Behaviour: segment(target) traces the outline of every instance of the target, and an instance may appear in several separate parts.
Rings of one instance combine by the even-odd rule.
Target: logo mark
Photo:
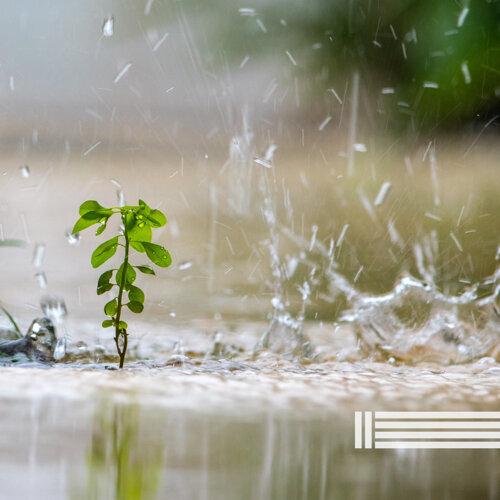
[[[484,412],[480,411],[464,412],[386,412],[356,411],[354,415],[354,431],[355,448],[401,449],[500,449],[500,412]]]

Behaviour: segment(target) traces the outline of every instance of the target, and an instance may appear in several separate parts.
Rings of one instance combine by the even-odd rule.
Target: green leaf
[[[91,256],[91,263],[94,268],[97,268],[105,262],[115,254],[117,249],[118,243],[118,236],[115,236],[98,246]]]
[[[125,274],[124,289],[129,290],[131,285],[135,281],[136,277],[136,273],[134,269],[131,265],[127,263]],[[116,283],[120,286],[122,285],[122,281],[124,266],[123,262],[116,275]]]
[[[108,284],[111,279],[113,276],[113,270],[111,269],[108,271],[106,271],[102,273],[97,281],[97,287]]]
[[[139,271],[145,274],[154,275],[155,275],[155,271],[151,268],[148,266],[135,266]]]
[[[147,219],[149,223],[152,227],[156,228],[164,226],[167,222],[167,220],[164,214],[160,211],[155,209],[150,212],[150,213],[147,217]]]
[[[143,200],[139,200],[139,208],[136,213],[146,216],[150,215],[151,209]]]
[[[104,311],[106,315],[111,317],[115,315],[116,314],[118,305],[117,304],[117,300],[118,299],[114,298],[112,300],[107,303],[104,307]]]
[[[100,225],[96,231],[95,235],[97,236],[103,233],[107,226],[107,218],[106,221]]]
[[[167,267],[171,264],[172,260],[170,255],[166,249],[159,245],[147,242],[141,242],[145,250],[147,255],[151,261],[160,267]]]
[[[126,330],[128,327],[127,323],[124,321],[120,321],[119,324],[119,329],[122,330]]]
[[[78,220],[73,228],[72,233],[73,234],[77,233],[93,225],[99,223],[102,219],[104,217],[96,212],[88,212],[78,219]]]
[[[101,210],[109,210],[102,206],[96,201],[92,200],[89,200],[85,202],[80,206],[79,211],[80,216],[82,216],[89,212],[97,212]]]
[[[109,271],[105,271],[98,279],[98,287],[109,283],[111,279],[113,274],[113,270],[107,270]]]
[[[103,207],[97,202],[92,200],[88,200],[81,205],[79,210],[80,218],[75,225],[73,229],[72,234],[79,232],[99,222],[107,222],[107,219],[113,214],[113,210]],[[104,230],[103,228],[98,234]]]
[[[129,292],[128,295],[129,301],[139,302],[139,303],[143,304],[145,299],[145,296],[143,291],[139,288],[135,286],[130,286]]]
[[[145,251],[143,246],[142,243],[141,243],[134,241],[130,241],[130,246],[137,251],[141,253],[144,253]]]
[[[109,283],[97,287],[97,295],[101,295],[108,291],[109,291],[116,285]]]
[[[128,231],[128,235],[131,247],[142,253],[145,251],[143,246],[141,242],[145,241],[150,243],[152,236],[152,231],[150,226],[145,223],[143,219],[136,219],[134,224]]]
[[[134,301],[132,301],[126,304],[127,306],[130,310],[131,311],[137,314],[141,313],[143,311],[144,307],[142,303]]]
[[[108,328],[112,326],[113,326],[113,321],[111,320],[104,320],[102,323],[102,327],[104,328]]]

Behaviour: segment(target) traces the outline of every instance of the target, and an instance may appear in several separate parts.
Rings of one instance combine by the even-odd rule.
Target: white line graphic
[[[496,439],[500,440],[500,432],[488,432],[484,431],[474,432],[469,432],[465,431],[461,432],[446,431],[428,432],[423,431],[409,432],[386,432],[383,431],[379,432],[375,432],[375,439],[451,439]]]
[[[362,448],[362,412],[355,412],[355,448]]]
[[[447,442],[439,441],[388,441],[386,442],[375,442],[375,448],[380,449],[500,449],[500,441],[480,441],[478,442],[470,441]]]
[[[455,412],[409,412],[375,412],[375,418],[378,419],[500,419],[500,412]]]
[[[365,448],[372,448],[372,412],[365,412]]]
[[[357,411],[355,415],[355,448],[395,449],[500,449],[500,412],[385,412]]]
[[[472,422],[442,421],[438,422],[434,421],[406,421],[402,422],[396,421],[387,422],[385,421],[379,422],[375,421],[375,429],[418,429],[416,428],[425,429],[457,429],[461,428],[466,429],[500,429],[500,421],[494,422],[487,422],[483,421],[479,422]]]

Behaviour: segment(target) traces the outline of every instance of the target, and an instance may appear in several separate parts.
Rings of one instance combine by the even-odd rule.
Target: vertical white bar
[[[355,448],[362,448],[362,412],[355,412]]]
[[[365,412],[365,448],[372,448],[372,412]]]

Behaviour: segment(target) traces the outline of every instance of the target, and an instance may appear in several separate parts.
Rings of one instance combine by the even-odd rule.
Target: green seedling
[[[72,232],[74,234],[97,224],[96,236],[101,234],[105,231],[109,219],[115,214],[119,214],[122,222],[121,233],[99,245],[92,254],[91,259],[92,267],[98,268],[114,255],[119,247],[124,248],[124,257],[121,266],[117,269],[111,269],[106,271],[99,277],[97,285],[97,294],[101,295],[117,286],[118,290],[117,296],[104,305],[104,312],[109,319],[104,320],[102,324],[104,328],[115,327],[115,342],[120,361],[120,368],[123,368],[128,342],[127,323],[122,320],[122,310],[125,306],[132,312],[137,314],[143,312],[145,296],[143,291],[135,285],[136,270],[144,274],[155,275],[154,270],[150,266],[144,265],[133,266],[129,262],[130,247],[141,253],[145,253],[151,262],[160,267],[168,267],[171,263],[171,256],[165,248],[151,242],[152,236],[152,229],[164,226],[167,221],[165,215],[158,210],[150,208],[144,201],[139,200],[139,206],[130,206],[106,208],[95,201],[90,200],[83,203],[79,210],[80,218],[76,223]],[[124,303],[124,292],[128,293],[128,302]]]

